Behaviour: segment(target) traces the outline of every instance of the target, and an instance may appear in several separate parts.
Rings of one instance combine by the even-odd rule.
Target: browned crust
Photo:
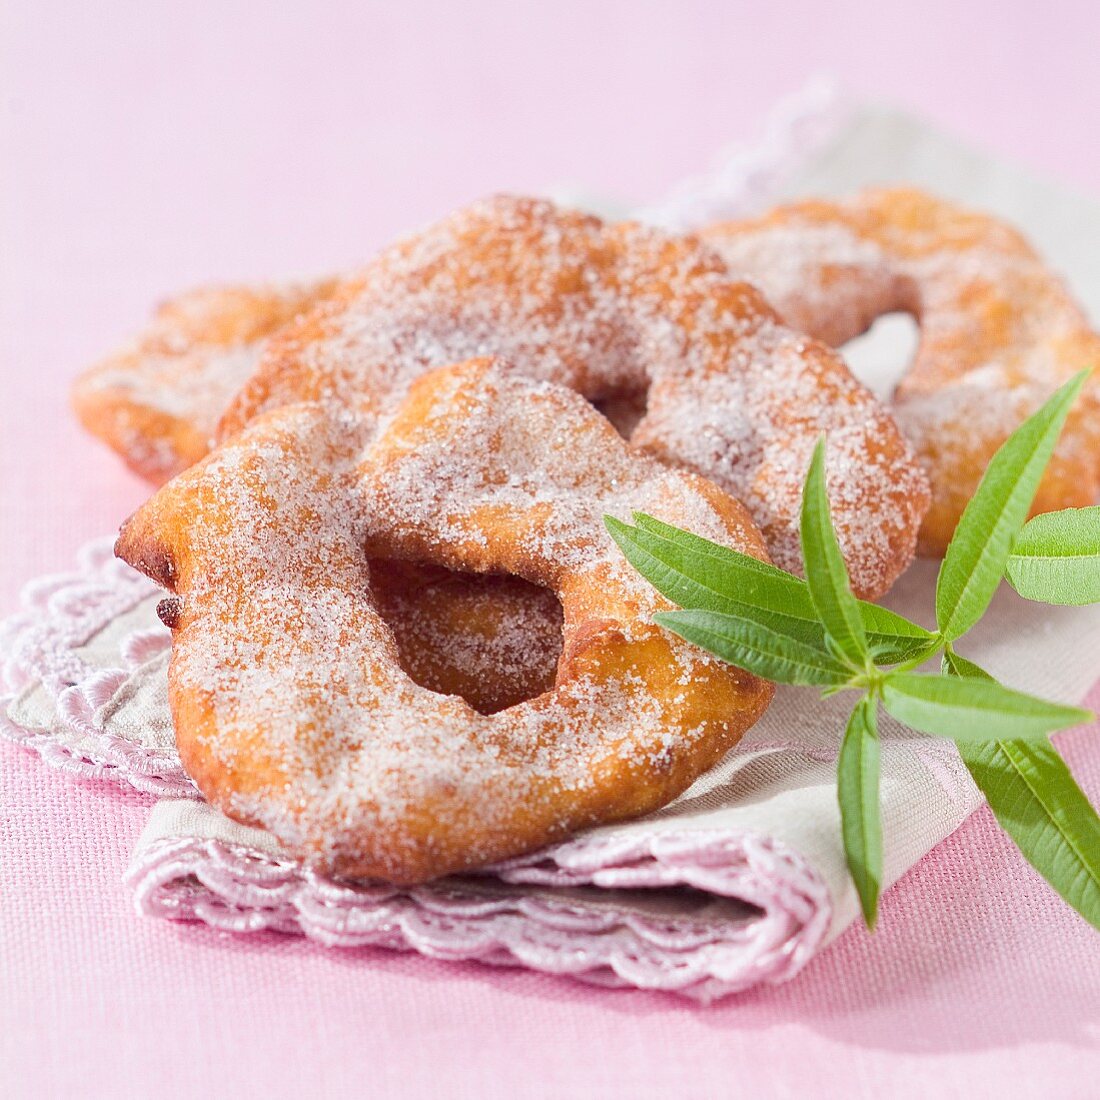
[[[942,555],[993,454],[1015,427],[1060,385],[1079,370],[1100,365],[1100,340],[1063,284],[1019,232],[993,216],[968,209],[913,188],[872,188],[842,200],[807,200],[781,206],[757,218],[713,226],[704,234],[740,275],[757,279],[789,323],[836,347],[866,331],[879,316],[896,311],[911,313],[923,327],[917,354],[895,391],[896,414],[929,477],[933,497],[919,533],[920,552]],[[1100,493],[1100,376],[1094,373],[1068,419],[1058,447],[1034,500],[1031,514],[1093,504]],[[770,235],[782,231],[782,255],[765,247]],[[797,277],[778,282],[781,272],[793,272]],[[976,381],[992,374],[997,382]]]
[[[117,542],[120,556],[176,591],[168,613],[175,632],[169,691],[181,758],[207,799],[232,817],[273,831],[293,855],[336,873],[411,884],[541,847],[583,826],[635,816],[666,804],[722,756],[766,709],[773,686],[704,654],[648,622],[657,599],[648,585],[622,565],[599,522],[576,545],[604,548],[568,567],[502,520],[489,483],[484,505],[450,517],[450,542],[435,542],[403,520],[379,521],[394,462],[420,460],[403,442],[428,427],[445,454],[456,453],[447,438],[462,422],[462,395],[481,394],[470,410],[505,402],[516,416],[534,402],[552,402],[555,418],[576,442],[577,466],[587,478],[635,486],[630,501],[682,523],[681,503],[742,550],[764,558],[763,542],[742,507],[710,483],[631,454],[605,421],[567,390],[540,391],[479,360],[422,378],[408,411],[364,451],[356,421],[300,405],[267,415],[161,490],[125,526]],[[455,700],[418,694],[398,665],[397,651],[369,596],[369,552],[401,559],[419,549],[418,561],[454,568],[504,570],[555,590],[565,610],[564,643],[553,690],[489,718],[479,718]],[[507,780],[483,791],[479,774],[455,774],[445,754],[434,754],[440,776],[424,775],[425,759],[405,773],[399,748],[381,786],[344,791],[328,749],[338,732],[323,725],[328,706],[374,682],[379,707],[410,706],[408,733],[450,721],[461,736],[498,744]],[[292,707],[271,707],[253,673],[285,652],[302,671]],[[363,508],[371,538],[348,540],[333,523],[316,523],[329,493],[350,494],[335,516]],[[528,772],[520,759],[542,741],[579,754],[560,777],[554,770]],[[569,712],[565,699],[626,691],[621,712]],[[344,606],[321,626],[313,615],[283,612],[315,597],[331,606]],[[607,742],[574,741],[575,723],[607,722]],[[413,786],[395,809],[376,813],[374,798],[385,799],[402,777]],[[211,647],[225,654],[214,683],[191,672],[204,667]],[[336,628],[343,641],[323,662],[311,647]],[[388,727],[365,716],[363,754]],[[540,506],[523,519],[523,531],[534,532],[551,518]],[[279,577],[278,604],[256,587],[274,574]],[[369,635],[383,639],[359,664],[357,645]],[[331,466],[317,463],[318,440],[330,440]],[[358,667],[367,680],[359,684],[343,678]],[[334,779],[315,786],[310,776],[330,771]],[[568,492],[554,508],[576,507]],[[316,758],[293,748],[317,744]],[[576,766],[585,767],[584,784],[576,783]],[[553,492],[553,474],[538,480]]]

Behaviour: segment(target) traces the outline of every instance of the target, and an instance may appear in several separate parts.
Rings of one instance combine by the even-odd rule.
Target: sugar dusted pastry
[[[1100,366],[1100,341],[1071,295],[1019,233],[998,220],[912,189],[875,189],[842,201],[811,200],[781,207],[757,219],[715,226],[705,234],[736,276],[752,279],[790,324],[835,346],[865,331],[878,316],[898,310],[913,314],[920,323],[920,342],[914,360],[895,390],[893,406],[899,425],[915,447],[932,485],[932,502],[920,534],[921,550],[942,554],[992,454],[1010,433],[1067,379],[1081,369]],[[1032,509],[1040,512],[1092,504],[1100,490],[1100,381],[1094,377],[1074,407]]]
[[[882,594],[910,561],[928,497],[925,477],[888,411],[852,376],[838,354],[786,326],[754,288],[729,276],[719,258],[692,237],[675,237],[631,223],[614,225],[537,200],[502,197],[475,204],[387,251],[331,298],[283,329],[269,342],[255,372],[221,421],[220,436],[225,439],[265,410],[304,400],[334,401],[350,408],[379,408],[429,368],[490,352],[502,355],[524,376],[566,384],[594,402],[609,403],[626,429],[641,410],[639,394],[649,389],[644,413],[631,434],[632,441],[670,463],[700,472],[746,503],[779,566],[800,570],[798,515],[802,481],[817,435],[827,431],[829,488],[833,515],[855,589],[864,597]]]
[[[229,400],[254,369],[265,338],[334,289],[335,281],[299,285],[206,288],[178,296],[159,307],[149,328],[126,348],[79,376],[72,389],[72,403],[84,427],[114,449],[134,471],[158,485],[207,454],[217,423]]]
[[[642,510],[763,559],[764,543],[744,508],[710,482],[631,450],[604,418],[574,392],[479,359],[422,376],[392,414],[381,416],[332,403],[292,404],[260,418],[158,492],[124,527],[116,547],[120,556],[174,591],[162,614],[174,630],[169,695],[181,758],[207,799],[234,818],[269,829],[292,854],[327,872],[414,883],[532,850],[584,826],[645,813],[669,801],[722,756],[767,707],[773,688],[653,625],[652,614],[667,604],[623,560],[603,528],[602,516]],[[372,593],[371,557],[399,558],[464,571],[508,574],[555,591],[564,611],[563,649],[553,689],[489,717],[458,697],[433,694],[408,677]]]

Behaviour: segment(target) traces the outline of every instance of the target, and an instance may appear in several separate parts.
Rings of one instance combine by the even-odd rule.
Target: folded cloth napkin
[[[675,990],[703,1000],[790,977],[858,915],[858,903],[845,871],[835,793],[835,758],[847,700],[781,688],[771,709],[735,750],[672,804],[640,820],[589,830],[562,844],[471,874],[409,889],[325,878],[293,862],[265,832],[235,824],[202,801],[176,756],[165,688],[170,637],[154,614],[159,590],[112,558],[108,541],[86,547],[77,572],[28,585],[23,612],[0,625],[8,695],[0,704],[0,731],[64,770],[86,777],[121,782],[162,798],[153,810],[127,876],[140,911],[241,932],[268,929],[305,934],[325,946],[376,945],[439,957],[524,966],[604,984]],[[834,98],[815,92],[768,134],[767,155],[737,154],[712,177],[686,184],[667,205],[646,215],[679,226],[740,213],[792,194],[845,192],[867,183],[907,180],[1006,215],[1029,233],[1090,306],[1100,306],[1100,210],[952,142],[909,117],[878,109],[840,111]],[[1095,649],[1100,610],[1031,606],[1005,587],[967,642],[966,654],[1015,686],[1064,701],[1079,701],[1100,672]],[[980,797],[950,743],[913,736],[884,719],[882,775],[886,886],[893,883],[980,804]],[[888,326],[853,348],[853,358],[882,385],[891,364],[901,367],[908,333]],[[884,602],[925,623],[932,605],[935,565],[918,561]]]

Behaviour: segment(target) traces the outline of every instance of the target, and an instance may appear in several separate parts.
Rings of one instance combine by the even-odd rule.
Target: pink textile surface
[[[323,270],[356,260],[390,236],[486,191],[572,180],[634,202],[657,197],[679,176],[704,168],[719,145],[751,136],[764,109],[820,68],[840,72],[857,88],[904,100],[962,133],[1094,192],[1100,191],[1100,152],[1089,138],[1100,15],[980,3],[923,2],[873,8],[838,2],[816,21],[803,6],[549,4],[419,6],[412,15],[349,4],[321,9],[221,4],[196,17],[193,6],[31,4],[5,10],[0,30],[3,192],[0,287],[0,615],[9,612],[26,577],[67,567],[77,546],[112,526],[144,498],[146,488],[79,432],[66,409],[65,385],[74,372],[129,333],[158,296],[197,281]],[[366,948],[331,955],[273,933],[240,940],[208,930],[137,919],[121,877],[149,808],[139,795],[63,780],[30,754],[0,746],[0,1093],[7,1095],[532,1095],[924,1095],[933,1079],[941,1096],[1096,1095],[1100,1078],[1100,949],[1096,935],[1043,885],[981,810],[885,896],[879,933],[851,929],[791,983],[701,1010],[656,994],[582,989],[552,977],[443,963]],[[1085,790],[1100,799],[1100,757],[1092,728],[1059,741]]]

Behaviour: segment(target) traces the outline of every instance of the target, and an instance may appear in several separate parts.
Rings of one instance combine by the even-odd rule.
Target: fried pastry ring
[[[115,449],[132,469],[158,485],[206,455],[219,417],[256,362],[264,339],[308,306],[333,291],[335,280],[305,286],[208,288],[182,295],[160,306],[151,327],[129,349],[79,376],[73,388],[73,403],[85,427]],[[470,576],[407,562],[372,561],[373,590],[381,611],[393,631],[404,668],[419,684],[444,694],[460,694],[481,713],[492,713],[551,686],[560,649],[561,611],[553,595],[513,577]]]
[[[271,338],[257,368],[222,420],[218,437],[226,438],[264,410],[299,401],[329,400],[351,407],[379,407],[430,367],[489,353],[502,355],[526,376],[563,383],[594,402],[610,402],[625,422],[648,387],[648,403],[630,439],[653,454],[710,478],[744,502],[764,533],[772,558],[785,569],[800,569],[798,519],[802,481],[816,436],[827,432],[831,507],[855,590],[868,598],[883,593],[911,560],[928,493],[924,475],[891,416],[827,347],[786,327],[754,288],[729,277],[720,259],[693,237],[675,237],[631,223],[614,225],[534,199],[501,197],[479,202],[385,252],[358,277]]]
[[[304,285],[206,288],[183,294],[159,306],[148,329],[129,346],[76,378],[72,391],[72,405],[85,428],[115,450],[133,471],[158,485],[206,455],[218,421],[230,399],[255,367],[265,338],[336,288],[335,280]]]
[[[1012,431],[1060,385],[1080,369],[1100,365],[1100,336],[1091,330],[1079,306],[1021,236],[1002,222],[912,189],[872,189],[844,201],[806,201],[779,208],[759,218],[715,226],[704,234],[736,275],[754,281],[790,324],[836,347],[861,333],[883,314],[900,310],[914,315],[920,326],[920,342],[914,360],[894,393],[894,412],[904,433],[914,445],[932,484],[932,504],[920,531],[921,552],[942,554],[991,456]],[[1073,410],[1033,505],[1033,513],[1094,503],[1100,488],[1100,381],[1094,377]]]
[[[624,562],[603,528],[602,515],[645,510],[763,559],[763,541],[744,508],[707,480],[634,452],[586,402],[564,387],[522,378],[486,359],[438,370],[418,380],[393,414],[382,418],[330,404],[288,406],[258,421],[158,492],[122,529],[118,554],[177,593],[163,615],[174,628],[170,696],[181,758],[207,798],[236,819],[269,829],[293,855],[329,872],[401,883],[417,882],[533,850],[580,827],[640,814],[665,804],[724,754],[767,707],[773,688],[653,625],[652,614],[667,604]],[[564,645],[553,690],[486,718],[459,698],[433,695],[402,672],[394,640],[373,600],[370,555],[405,558],[470,571],[507,573],[554,590],[564,609]]]

